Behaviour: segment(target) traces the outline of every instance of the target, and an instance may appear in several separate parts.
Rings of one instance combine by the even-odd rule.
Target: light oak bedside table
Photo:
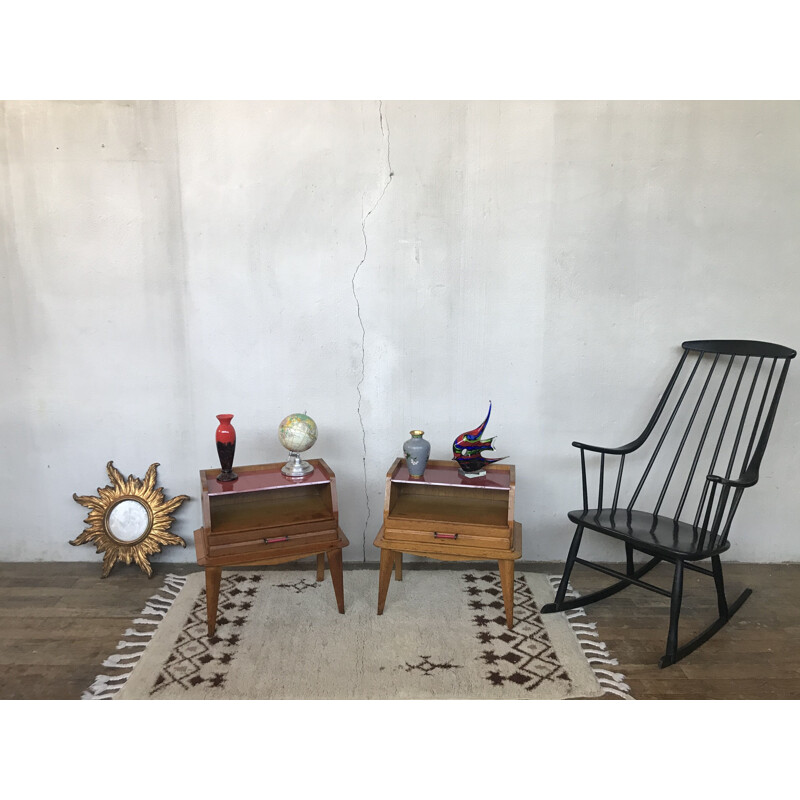
[[[216,480],[219,469],[201,470],[203,527],[194,532],[197,562],[205,568],[206,583],[208,632],[212,636],[215,629],[222,567],[243,565],[273,565],[317,554],[317,581],[324,579],[324,558],[326,553],[339,612],[344,613],[342,550],[349,543],[338,524],[338,506],[334,473],[322,459],[309,459],[314,471],[300,478],[288,478],[280,471],[285,462],[236,468],[237,481],[221,482]]]
[[[397,458],[387,473],[383,524],[374,542],[381,550],[379,580],[378,615],[383,613],[393,568],[396,580],[402,580],[402,553],[444,560],[498,560],[507,627],[513,627],[513,603],[514,561],[521,556],[521,524],[514,520],[515,467],[507,464],[487,465],[485,476],[471,479],[460,476],[458,466],[454,461],[430,460],[421,478],[410,477],[403,459]]]

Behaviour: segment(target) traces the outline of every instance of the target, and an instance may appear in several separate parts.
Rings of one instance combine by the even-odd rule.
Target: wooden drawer
[[[387,526],[403,529],[446,530],[453,532],[465,531],[483,536],[507,536],[510,529],[511,518],[508,502],[508,493],[492,492],[478,496],[462,488],[457,493],[439,494],[436,487],[416,486],[396,487],[392,485],[384,512]]]
[[[468,524],[437,519],[427,519],[421,518],[412,520],[395,518],[390,514],[385,520],[384,524],[387,532],[392,531],[422,531],[443,533],[458,534],[460,539],[466,535],[491,539],[490,545],[497,546],[497,539],[511,539],[511,530],[507,524],[495,526]]]
[[[387,543],[396,543],[399,550],[403,544],[411,544],[416,546],[425,545],[450,546],[455,549],[464,550],[471,547],[496,550],[501,549],[511,549],[512,541],[511,532],[506,527],[503,537],[495,535],[488,536],[476,535],[471,531],[466,533],[449,529],[444,531],[442,525],[438,526],[439,530],[414,530],[391,527],[387,524],[384,528],[383,537]]]
[[[229,545],[288,536],[292,539],[307,534],[333,531],[335,539],[335,521],[331,519],[321,521],[301,523],[293,525],[284,525],[277,529],[271,526],[265,526],[237,532],[219,532],[212,529],[207,532],[208,545],[213,548],[224,545]]]
[[[338,533],[336,529],[309,532],[291,535],[281,534],[277,532],[266,532],[266,536],[255,536],[251,531],[247,539],[223,544],[216,544],[218,537],[209,536],[203,528],[195,531],[195,542],[199,562],[224,563],[232,563],[253,561],[263,558],[268,558],[272,555],[290,554],[296,550],[301,551],[316,544],[322,545],[337,541]]]

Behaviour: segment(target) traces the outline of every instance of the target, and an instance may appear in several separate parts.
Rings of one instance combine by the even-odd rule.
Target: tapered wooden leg
[[[392,572],[395,562],[394,551],[382,547],[381,551],[379,575],[379,589],[377,614],[381,615],[383,612]]]
[[[507,627],[511,629],[513,625],[514,591],[514,561],[510,559],[503,559],[498,561],[504,604]]]
[[[333,583],[336,600],[339,613],[344,614],[344,608],[343,574],[342,561],[342,552],[340,547],[327,552],[329,568],[332,582]]]
[[[221,579],[221,567],[205,567],[206,588],[208,636],[213,636],[215,631],[218,602]]]
[[[394,560],[394,564],[395,580],[399,581],[403,580],[403,552],[395,552]]]
[[[317,554],[317,571],[316,578],[317,582],[323,582],[325,574],[324,559],[324,553]]]

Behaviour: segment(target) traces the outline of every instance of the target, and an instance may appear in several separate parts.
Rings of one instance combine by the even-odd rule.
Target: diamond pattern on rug
[[[436,673],[440,670],[445,671],[453,669],[462,669],[461,665],[456,665],[449,662],[439,663],[430,662],[430,656],[424,655],[418,656],[421,660],[416,664],[410,664],[406,662],[404,669],[407,672],[420,672],[426,676]]]
[[[151,697],[169,686],[179,686],[186,690],[202,685],[212,688],[223,688],[240,636],[239,630],[246,624],[255,594],[263,575],[240,573],[222,577],[218,605],[218,615],[215,633],[212,637],[207,636],[206,593],[204,588],[196,600],[169,656],[152,687],[150,693]]]
[[[475,612],[472,620],[477,629],[476,638],[485,647],[477,658],[488,666],[484,678],[494,686],[501,687],[509,681],[531,692],[543,682],[570,682],[566,669],[558,660],[543,624],[529,584],[524,578],[517,577],[514,582],[514,627],[510,631],[506,626],[501,581],[498,573],[466,573],[461,576],[466,584],[465,591],[470,609]]]
[[[301,593],[307,589],[314,589],[319,588],[319,584],[315,582],[310,582],[303,578],[301,580],[294,583],[288,583],[274,584],[274,587],[293,590],[297,593]]]

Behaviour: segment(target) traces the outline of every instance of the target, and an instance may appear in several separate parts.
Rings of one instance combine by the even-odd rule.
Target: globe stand
[[[285,475],[292,478],[299,478],[313,472],[314,468],[311,464],[301,459],[300,455],[296,452],[290,451],[289,457],[286,464],[281,468],[281,472]]]

